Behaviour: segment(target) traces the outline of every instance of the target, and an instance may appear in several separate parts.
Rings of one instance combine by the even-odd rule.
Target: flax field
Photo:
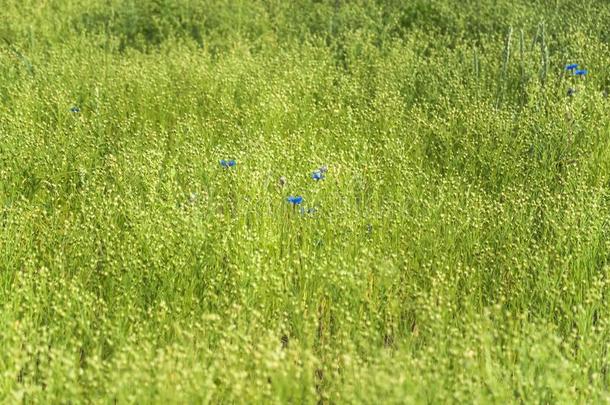
[[[3,0],[0,9],[0,403],[14,404],[594,404],[610,401],[610,3],[598,0]]]

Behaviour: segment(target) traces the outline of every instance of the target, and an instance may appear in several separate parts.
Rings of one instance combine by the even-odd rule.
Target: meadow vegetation
[[[566,404],[610,402],[610,328],[610,6],[606,0],[375,0],[44,0],[3,0],[0,15],[0,396],[4,403],[517,403]],[[572,62],[589,72],[581,77],[564,68]],[[312,171],[326,165],[325,178],[314,181]],[[303,196],[299,207],[287,202],[288,196]],[[220,159],[235,159],[236,166],[222,167]]]

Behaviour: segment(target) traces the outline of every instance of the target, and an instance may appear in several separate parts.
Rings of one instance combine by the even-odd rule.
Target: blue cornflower
[[[324,173],[320,170],[315,170],[311,175],[312,179],[316,180],[317,181],[324,179]]]
[[[565,70],[572,71],[578,68],[578,64],[574,63],[570,64],[568,64],[565,66]]]
[[[582,70],[578,70],[574,71],[574,75],[580,76],[584,76],[589,72],[585,69],[580,69]]]
[[[220,161],[220,165],[226,168],[236,166],[237,162],[234,160],[229,160],[221,159]]]
[[[70,111],[73,113],[78,113],[80,112],[80,108],[76,106],[74,106],[70,108]]]
[[[289,196],[288,198],[287,196],[287,201],[291,203],[295,206],[301,204],[303,200],[303,197],[301,196]]]

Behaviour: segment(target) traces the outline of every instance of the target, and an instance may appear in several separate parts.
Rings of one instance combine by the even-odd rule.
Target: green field
[[[2,0],[0,14],[0,403],[117,404],[175,403],[366,404],[579,404],[610,403],[610,3],[606,0],[320,0]],[[290,204],[288,196],[302,196],[300,205]],[[222,160],[236,160],[235,166],[222,167]]]

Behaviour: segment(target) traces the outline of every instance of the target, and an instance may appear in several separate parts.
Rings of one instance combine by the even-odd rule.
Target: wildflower
[[[284,187],[286,185],[287,181],[286,177],[284,176],[282,176],[280,177],[278,182],[280,187]]]
[[[287,201],[291,203],[295,206],[301,204],[303,200],[303,197],[301,196],[289,196],[287,199]]]
[[[572,88],[569,88],[567,92],[567,95],[570,97],[574,96],[576,93],[577,92],[576,89]]]
[[[316,180],[317,181],[324,179],[324,177],[325,177],[323,172],[319,170],[315,170],[311,175],[312,179]]]
[[[221,159],[220,161],[220,165],[226,168],[236,166],[236,164],[237,164],[235,160],[229,160]]]
[[[80,108],[76,106],[74,106],[70,108],[70,112],[74,113],[78,113],[80,112]]]
[[[570,64],[567,64],[565,68],[565,70],[570,71],[572,71],[578,68],[578,64],[574,63]]]
[[[576,70],[574,71],[574,75],[580,76],[584,76],[589,72],[585,69],[580,69],[582,70]]]

